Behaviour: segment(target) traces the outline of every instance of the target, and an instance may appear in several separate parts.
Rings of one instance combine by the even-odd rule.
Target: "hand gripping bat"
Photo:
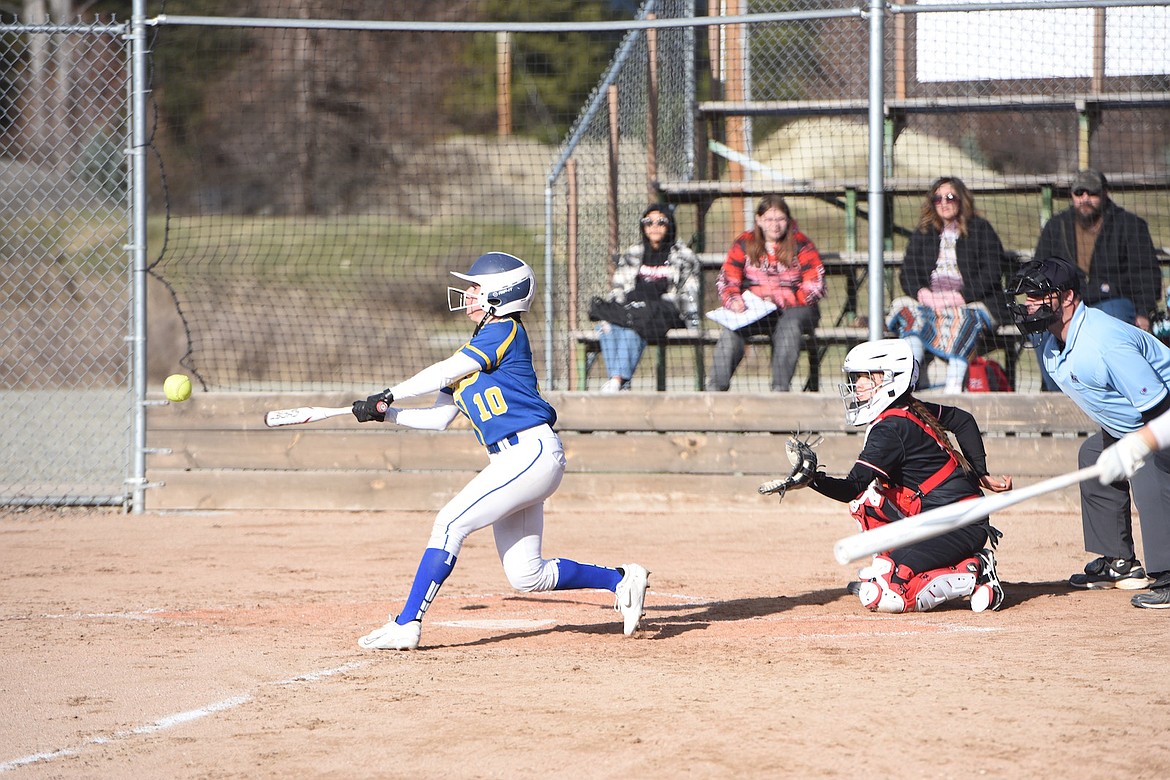
[[[270,428],[314,422],[349,413],[357,414],[358,407],[364,403],[371,406],[378,415],[384,415],[394,398],[389,389],[370,396],[363,402],[356,402],[352,406],[340,407],[324,407],[312,406],[270,411],[265,415],[265,425]],[[375,418],[381,420],[385,417],[358,416],[359,423]]]

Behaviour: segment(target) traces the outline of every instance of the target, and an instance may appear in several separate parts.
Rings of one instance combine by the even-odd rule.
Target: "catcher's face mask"
[[[850,424],[861,424],[856,421],[862,418],[864,412],[871,407],[883,389],[893,387],[893,377],[891,373],[883,371],[870,373],[852,373],[847,375],[847,381],[840,385],[840,393],[845,406],[847,419]],[[872,416],[865,413],[865,417],[876,417],[876,411]]]
[[[1046,332],[1052,324],[1061,321],[1062,293],[1057,292],[1028,294],[1022,303],[1018,302],[1008,302],[1009,309],[1015,323],[1023,335],[1028,335]]]

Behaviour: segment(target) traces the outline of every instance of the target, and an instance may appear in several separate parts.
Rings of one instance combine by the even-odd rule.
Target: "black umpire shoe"
[[[1156,576],[1155,580],[1150,586],[1149,592],[1135,595],[1131,600],[1132,605],[1139,608],[1158,609],[1170,608],[1170,572],[1161,572]]]
[[[1135,559],[1128,560],[1117,558],[1108,558],[1103,556],[1087,563],[1083,574],[1074,574],[1069,579],[1069,584],[1073,587],[1087,589],[1109,589],[1136,590],[1146,588],[1149,582],[1146,572],[1139,561]]]

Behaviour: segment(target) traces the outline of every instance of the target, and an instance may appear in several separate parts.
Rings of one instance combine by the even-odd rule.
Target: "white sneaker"
[[[615,394],[619,392],[623,389],[623,380],[617,377],[614,377],[605,382],[600,389],[601,394]]]
[[[630,636],[634,633],[643,614],[645,596],[648,586],[648,577],[650,573],[643,566],[631,563],[617,567],[624,572],[622,579],[618,584],[615,591],[615,609],[623,614],[624,624],[623,628],[625,636]]]
[[[391,615],[387,624],[358,639],[359,646],[365,649],[380,649],[409,650],[418,649],[421,633],[421,621],[415,620],[401,626],[395,622],[395,616]]]

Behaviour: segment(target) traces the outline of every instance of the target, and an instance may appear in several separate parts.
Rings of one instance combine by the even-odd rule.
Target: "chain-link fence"
[[[1031,253],[1044,220],[1066,209],[1071,173],[1088,165],[1107,173],[1115,202],[1147,219],[1156,247],[1170,246],[1168,3],[1043,7],[895,5],[884,8],[879,99],[870,80],[870,6],[834,1],[648,0],[641,4],[442,2],[393,9],[410,21],[380,22],[386,4],[363,0],[338,8],[316,0],[260,0],[220,17],[183,16],[184,3],[170,0],[149,23],[149,103],[142,117],[128,111],[126,27],[4,27],[0,108],[4,189],[4,333],[0,385],[6,403],[1,502],[121,500],[137,398],[130,398],[133,316],[127,236],[147,233],[152,291],[149,328],[150,387],[173,371],[192,374],[197,390],[375,390],[408,376],[457,349],[474,326],[448,309],[444,288],[486,250],[512,251],[536,267],[542,292],[529,316],[544,388],[597,390],[603,380],[588,303],[608,291],[615,256],[640,239],[639,214],[652,201],[669,203],[683,239],[702,258],[703,310],[716,308],[715,275],[732,239],[749,224],[761,194],[780,192],[831,270],[821,310],[821,373],[832,378],[848,343],[873,318],[866,295],[871,213],[889,263],[882,302],[901,292],[896,267],[935,176],[964,179],[1009,251]],[[647,352],[631,381],[635,389],[694,389],[712,360],[713,323],[704,320],[701,337]],[[126,166],[134,120],[145,120],[152,153],[147,214],[130,216]],[[768,346],[753,343],[735,376],[733,390],[768,390]],[[882,143],[880,200],[869,202],[875,127]],[[1037,389],[1027,354],[1019,360],[1020,390]],[[812,386],[813,368],[802,359],[795,386]]]
[[[123,504],[126,494],[132,412],[129,333],[131,315],[127,253],[129,217],[126,168],[127,130],[127,49],[120,30],[101,26],[61,27],[6,27],[0,41],[0,248],[0,431],[0,504]]]
[[[536,265],[546,292],[527,321],[546,336],[538,345],[547,387],[596,389],[602,380],[588,311],[591,298],[607,293],[615,256],[639,239],[638,215],[651,200],[671,203],[683,237],[705,260],[703,309],[715,308],[714,281],[720,259],[767,190],[786,195],[799,225],[831,262],[820,323],[856,334],[871,319],[864,288],[869,202],[870,25],[863,8],[842,2],[701,4],[688,0],[654,0],[639,7],[636,25],[609,47],[586,50],[603,32],[515,31],[505,22],[475,30],[446,21],[441,3],[416,33],[370,23],[367,29],[285,19],[235,28],[229,18],[196,25],[171,13],[154,47],[161,81],[159,144],[167,193],[167,243],[155,271],[172,285],[190,326],[190,355],[171,345],[173,368],[187,368],[207,388],[339,389],[383,384],[442,358],[467,335],[463,319],[445,313],[445,276],[491,248],[514,252]],[[1030,252],[1043,219],[1060,208],[1071,172],[1089,163],[1109,171],[1118,202],[1157,221],[1165,179],[1165,143],[1148,130],[1164,121],[1166,92],[1159,53],[1139,44],[1149,75],[1103,75],[1095,85],[1059,67],[1015,74],[998,38],[982,34],[987,15],[1021,28],[1014,11],[972,5],[973,12],[931,12],[928,6],[891,6],[885,29],[883,247],[896,259],[915,225],[929,182],[945,173],[966,179],[1009,251]],[[540,89],[560,74],[554,55],[568,51],[592,54],[592,91],[567,102],[580,108],[571,124]],[[670,364],[656,374],[646,359],[634,378],[634,388],[693,388],[712,347],[707,335],[697,350],[670,350]],[[1039,11],[1049,28],[1078,32],[1063,38],[1073,60],[1089,57],[1099,8]],[[765,390],[767,346],[752,348],[733,388]],[[185,62],[175,52],[209,63],[196,87],[167,64]],[[476,134],[444,102],[449,92],[481,114]],[[825,371],[838,365],[849,337],[829,336]],[[526,104],[503,120],[484,108],[493,99]],[[1054,37],[1025,18],[1032,42],[1012,45],[1046,47]],[[745,23],[712,25],[692,21],[711,10]],[[1144,32],[1166,23],[1163,4],[1140,22]],[[505,128],[520,112],[533,123],[522,136]],[[487,6],[469,5],[467,19],[490,19]],[[1001,73],[981,71],[988,60],[1007,62]],[[891,271],[884,301],[901,291]],[[564,140],[557,148],[544,141],[560,126]],[[390,65],[375,75],[361,65],[371,61]]]
[[[560,311],[567,316],[556,375],[566,386],[597,389],[607,376],[580,356],[583,349],[597,349],[587,314],[590,297],[608,292],[613,254],[641,240],[637,217],[649,201],[666,200],[674,207],[681,235],[705,260],[705,309],[718,307],[713,280],[733,238],[750,227],[761,195],[772,192],[784,195],[801,229],[817,244],[829,271],[827,296],[820,305],[822,369],[831,379],[852,339],[864,338],[872,318],[886,319],[887,312],[870,313],[866,296],[871,140],[870,20],[859,5],[833,1],[796,3],[741,0],[710,5],[710,14],[755,14],[756,23],[697,29],[692,55],[664,62],[672,49],[660,47],[651,67],[647,32],[632,33],[639,43],[611,80],[616,96],[574,128],[582,143],[563,152],[565,163],[556,181],[553,244],[569,260]],[[1166,5],[999,9],[996,4],[968,4],[970,11],[921,3],[888,6],[884,21],[882,83],[881,237],[888,267],[881,301],[905,294],[896,269],[910,234],[917,228],[931,185],[939,176],[957,176],[973,190],[976,210],[991,222],[1012,259],[1029,257],[1046,220],[1069,206],[1069,184],[1076,169],[1090,167],[1106,172],[1113,201],[1147,219],[1155,246],[1169,246],[1170,140],[1156,129],[1170,121],[1166,37],[1170,32],[1170,9]],[[683,335],[670,350],[665,385],[681,390],[699,385],[717,333],[707,332],[702,353],[691,348],[695,337]],[[694,149],[685,166],[650,160],[640,132],[654,112],[670,113],[676,105],[693,117],[693,148],[677,126],[658,120],[656,147]],[[732,389],[764,392],[769,386],[769,347],[757,343],[736,373]],[[1021,391],[1040,388],[1033,357],[1009,344],[992,356],[1013,363]],[[663,386],[663,372],[643,366],[633,380],[635,389]],[[1149,290],[1137,308],[1155,318],[1162,315],[1162,290]],[[802,361],[793,388],[813,385]],[[658,3],[660,18],[689,11]],[[646,74],[663,73],[656,90]]]

